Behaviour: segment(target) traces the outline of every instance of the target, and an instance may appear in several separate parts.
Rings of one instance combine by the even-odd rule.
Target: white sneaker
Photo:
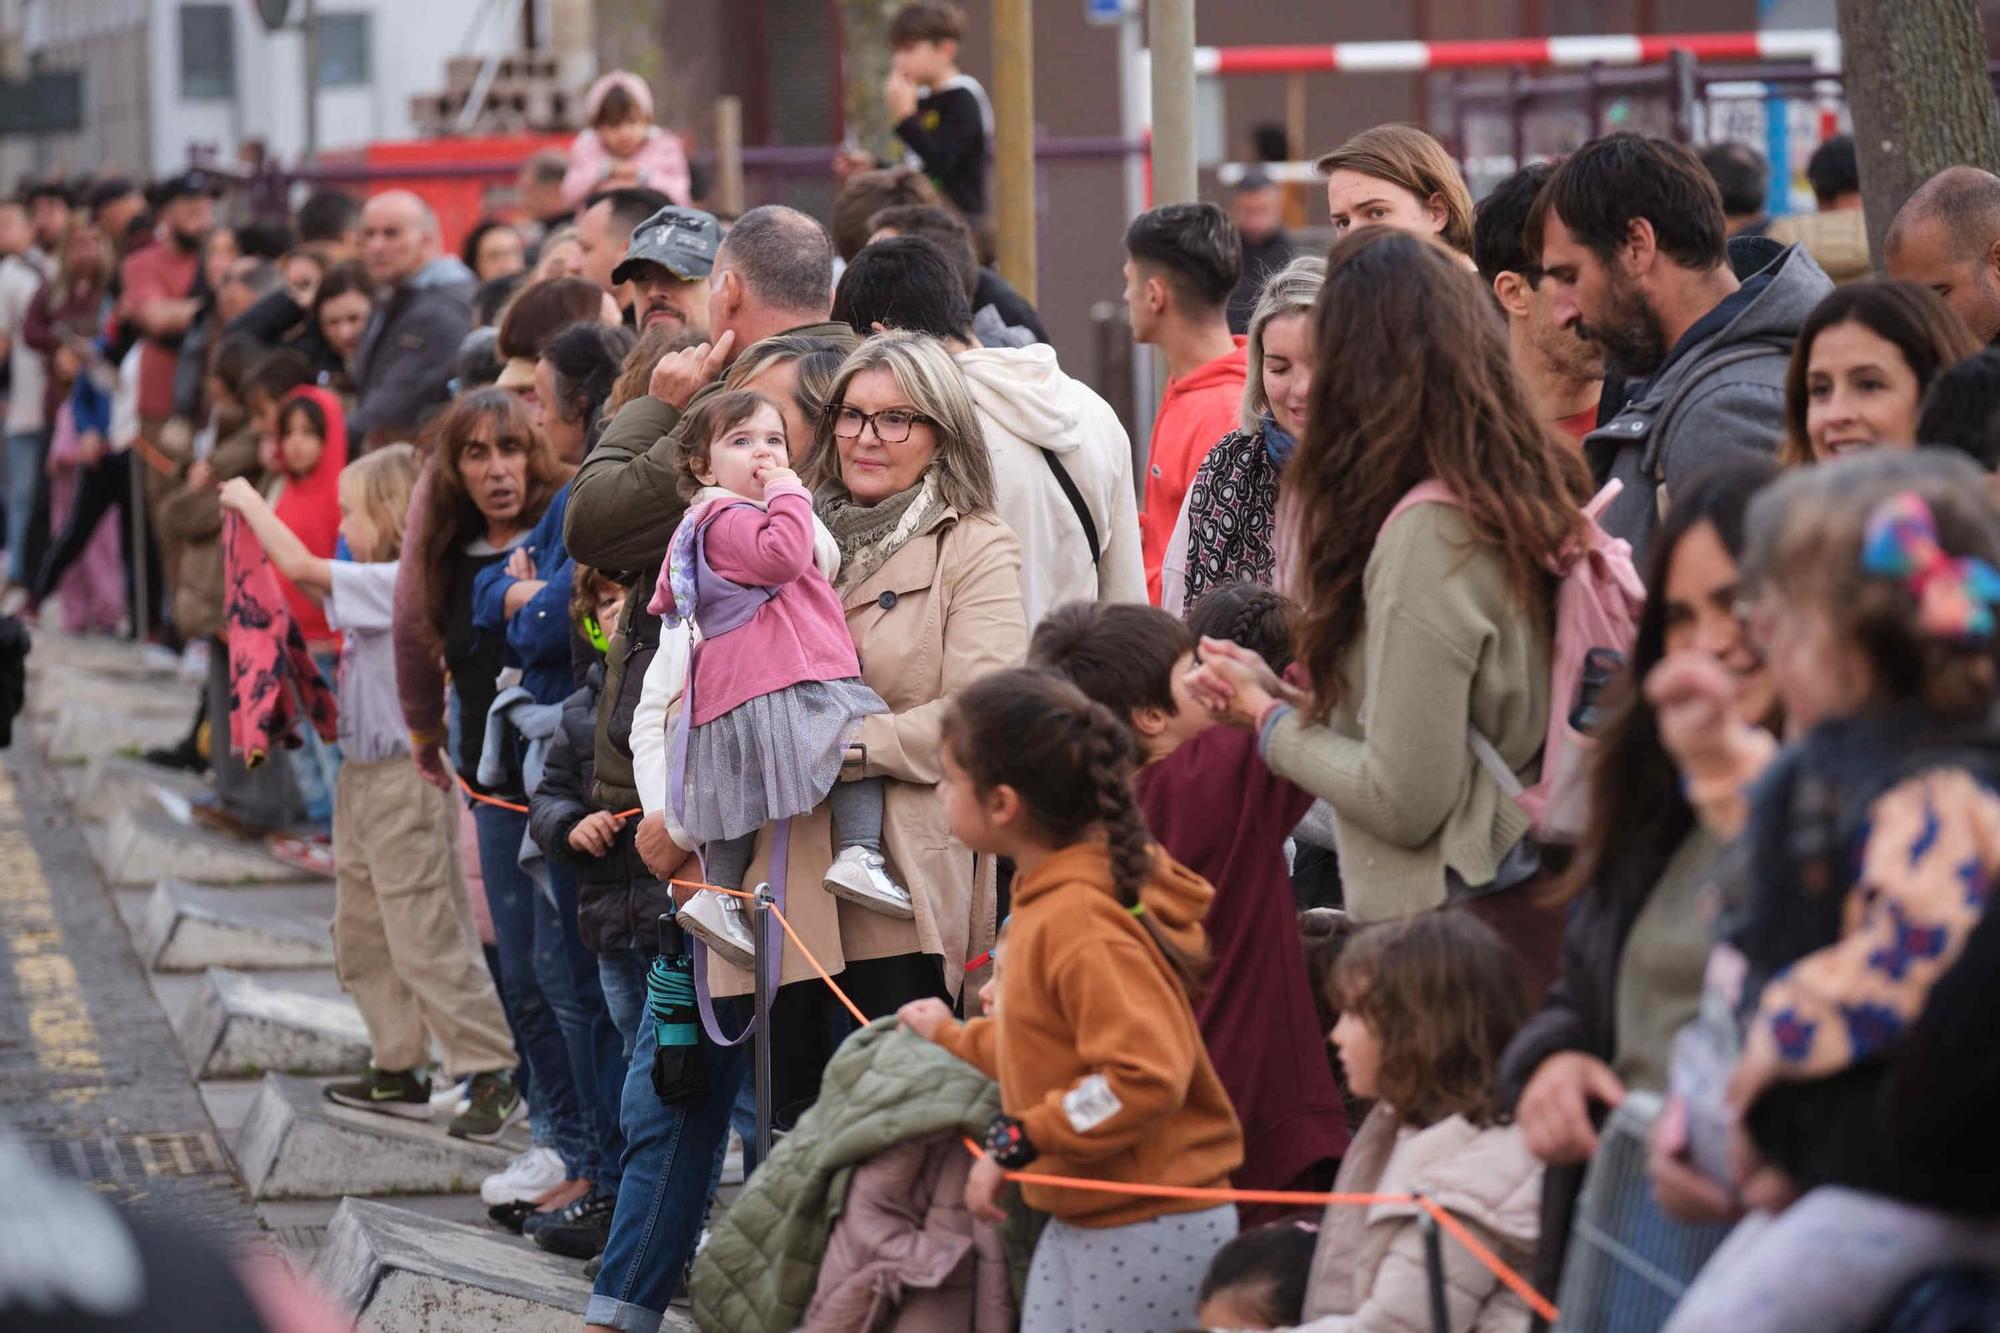
[[[209,655],[212,647],[207,639],[192,639],[184,646],[179,665],[179,674],[184,680],[197,681],[205,679],[209,669]]]
[[[453,1118],[463,1113],[469,1106],[469,1094],[470,1078],[450,1084],[434,1084],[431,1099],[433,1113]]]
[[[699,938],[715,953],[733,966],[747,970],[755,966],[756,947],[754,934],[746,918],[743,900],[712,892],[701,892],[677,911],[676,919],[686,932]]]
[[[851,846],[842,849],[826,871],[823,882],[826,889],[837,897],[874,912],[897,919],[908,920],[914,917],[913,901],[908,891],[894,882],[887,872],[885,857],[858,846]]]
[[[564,1181],[567,1174],[561,1159],[551,1148],[531,1147],[509,1161],[505,1168],[484,1178],[480,1190],[482,1200],[489,1206],[518,1202],[531,1202]]]

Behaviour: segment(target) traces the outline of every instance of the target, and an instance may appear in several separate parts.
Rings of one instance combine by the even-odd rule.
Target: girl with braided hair
[[[975,1217],[998,1221],[1004,1172],[1031,1167],[1036,1175],[1192,1188],[1224,1187],[1242,1159],[1242,1132],[1202,1042],[1191,1003],[1206,950],[1201,923],[1213,896],[1211,886],[1154,846],[1131,790],[1137,752],[1128,725],[1065,680],[1033,670],[989,674],[956,697],[944,717],[940,798],[955,837],[975,850],[1013,857],[1017,870],[1002,1002],[996,1015],[959,1024],[940,1000],[919,1000],[901,1009],[901,1022],[999,1081],[1002,1105],[967,1184],[966,1204]],[[1037,1244],[1023,1304],[1023,1332],[1154,1330],[1188,1325],[1194,1320],[1200,1276],[1213,1252],[1237,1233],[1236,1210],[1197,1199],[1147,1197],[1022,1182],[1027,1203],[1052,1217]]]

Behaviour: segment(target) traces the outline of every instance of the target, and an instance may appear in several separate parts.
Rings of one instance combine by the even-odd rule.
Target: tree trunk
[[[891,67],[891,52],[888,37],[891,21],[901,6],[900,0],[840,0],[839,10],[842,29],[843,79],[843,105],[848,135],[857,146],[883,160],[895,160],[902,156],[881,93]]]
[[[1962,163],[2000,171],[2000,115],[1992,86],[1978,0],[1838,0],[1839,27],[1844,55],[1846,93],[1852,112],[1871,254],[1880,267],[1885,233],[1896,212],[1920,184],[1944,168]]]

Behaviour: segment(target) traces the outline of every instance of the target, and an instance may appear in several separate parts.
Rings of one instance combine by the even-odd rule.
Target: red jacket
[[[1156,606],[1161,600],[1161,569],[1167,545],[1191,482],[1212,447],[1239,426],[1247,368],[1247,340],[1238,334],[1232,351],[1168,382],[1152,431],[1140,524],[1149,599]]]

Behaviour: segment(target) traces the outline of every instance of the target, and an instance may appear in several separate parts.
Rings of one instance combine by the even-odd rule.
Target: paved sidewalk
[[[23,724],[12,749],[0,754],[0,1124],[27,1140],[59,1170],[83,1178],[128,1207],[173,1225],[194,1226],[236,1241],[265,1235],[229,1170],[228,1159],[181,1055],[180,1045],[155,997],[79,828],[70,819],[56,774],[39,758]]]

